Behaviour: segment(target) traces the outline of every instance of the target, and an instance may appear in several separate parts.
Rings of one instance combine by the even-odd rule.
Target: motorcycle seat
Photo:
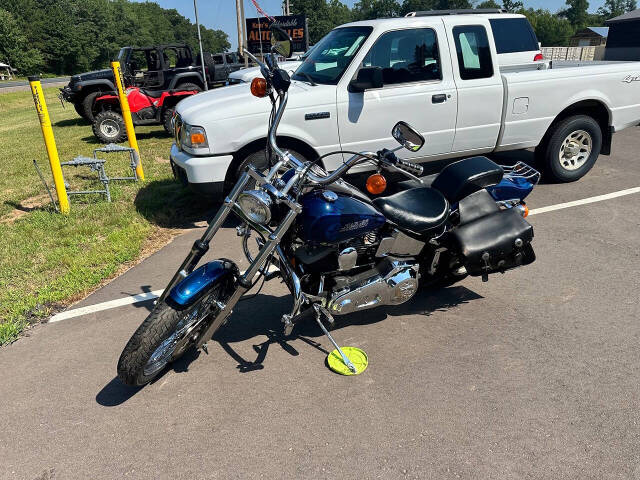
[[[450,210],[448,201],[441,193],[434,189],[427,187],[421,187],[403,191],[387,197],[380,197],[373,200],[373,205],[390,221],[402,230],[419,235],[424,235],[443,226],[448,218]]]

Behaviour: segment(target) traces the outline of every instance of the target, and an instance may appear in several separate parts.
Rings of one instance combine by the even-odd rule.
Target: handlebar
[[[419,165],[409,161],[397,158],[395,165],[396,167],[409,173],[413,175],[418,176],[422,175],[423,171],[423,167]]]

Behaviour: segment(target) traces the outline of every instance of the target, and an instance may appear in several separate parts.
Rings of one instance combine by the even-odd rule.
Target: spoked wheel
[[[213,289],[211,293],[201,299],[193,306],[185,310],[177,310],[165,302],[157,304],[149,316],[136,331],[127,344],[120,357],[118,364],[118,376],[123,383],[133,386],[140,386],[149,383],[159,375],[167,365],[181,357],[188,349],[194,345],[201,333],[205,331],[217,312],[216,300],[220,297],[219,289]]]

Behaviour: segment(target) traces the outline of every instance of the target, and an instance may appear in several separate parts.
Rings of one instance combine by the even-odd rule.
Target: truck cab
[[[279,142],[298,157],[309,160],[336,150],[375,151],[394,142],[389,133],[398,120],[406,121],[423,135],[427,142],[419,152],[405,151],[400,155],[417,162],[463,157],[500,151],[535,148],[546,174],[555,181],[574,181],[590,170],[600,153],[609,153],[612,132],[640,123],[640,106],[631,100],[638,97],[639,82],[623,83],[623,79],[637,68],[632,64],[603,65],[573,68],[553,68],[532,58],[526,63],[501,65],[491,19],[526,19],[523,15],[477,12],[416,16],[355,22],[338,27],[325,36],[293,74],[287,109],[279,126]],[[264,147],[270,108],[269,99],[252,97],[246,83],[204,93],[179,103],[175,122],[182,127],[170,154],[175,176],[196,190],[218,196],[233,184],[238,174],[249,162],[260,169],[265,167]],[[329,172],[341,164],[344,157],[337,154],[322,160]],[[190,131],[203,132],[204,142],[191,143]]]

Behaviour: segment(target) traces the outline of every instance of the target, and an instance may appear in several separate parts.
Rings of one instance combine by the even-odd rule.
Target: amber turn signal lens
[[[191,145],[198,145],[206,143],[206,140],[204,134],[200,133],[191,133]]]
[[[525,203],[524,206],[524,213],[523,217],[526,218],[529,214],[529,208]]]
[[[261,98],[267,96],[267,83],[265,79],[261,77],[257,77],[252,80],[250,88],[252,95]]]
[[[377,173],[372,175],[368,178],[366,183],[366,187],[369,193],[374,194],[380,194],[384,192],[386,188],[387,184],[385,177],[382,175]]]

